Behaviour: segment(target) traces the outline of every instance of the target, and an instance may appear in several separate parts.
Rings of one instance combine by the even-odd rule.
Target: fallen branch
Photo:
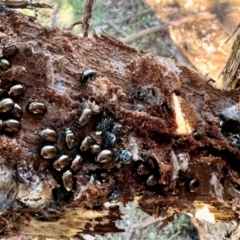
[[[46,4],[42,3],[34,3],[27,1],[0,1],[0,4],[4,4],[7,7],[15,9],[20,8],[22,9],[30,7],[31,8],[47,8],[52,9],[53,7],[53,5]]]
[[[133,34],[125,38],[122,38],[121,41],[127,43],[149,34],[152,33],[160,31],[164,31],[167,30],[168,27],[171,26],[177,27],[185,23],[197,20],[204,19],[210,19],[214,18],[214,15],[209,13],[207,13],[203,12],[205,13],[200,13],[188,16],[181,19],[175,20],[168,23],[163,24],[159,26],[155,26],[151,28],[146,29]]]

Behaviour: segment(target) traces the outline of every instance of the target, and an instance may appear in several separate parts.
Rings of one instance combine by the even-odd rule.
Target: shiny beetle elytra
[[[44,129],[40,129],[38,132],[38,135],[44,140],[50,143],[56,143],[58,140],[58,135],[56,131],[50,128],[42,128]]]
[[[71,130],[70,128],[66,128],[65,133],[65,140],[67,148],[70,150],[74,148],[76,143],[76,139],[75,135]]]
[[[20,131],[21,127],[21,123],[18,121],[14,119],[9,119],[3,122],[3,130],[10,133],[18,133]]]
[[[17,97],[23,94],[26,90],[25,86],[21,84],[18,84],[11,86],[8,92],[8,94],[12,97]]]
[[[189,191],[192,193],[198,190],[198,189],[200,185],[200,183],[198,179],[195,178],[193,179],[189,182]]]
[[[82,142],[80,148],[81,151],[86,151],[90,149],[91,145],[93,142],[92,138],[90,136],[86,136]]]
[[[103,131],[111,129],[113,126],[113,119],[109,117],[105,118],[104,118],[98,123],[97,123],[96,127],[96,131],[99,133],[103,132]]]
[[[70,159],[68,155],[61,155],[58,159],[53,162],[53,166],[56,171],[62,171],[66,166],[70,164]]]
[[[92,154],[96,154],[100,152],[101,148],[98,144],[95,144],[91,145],[91,152]]]
[[[89,108],[84,108],[79,119],[78,123],[80,127],[83,127],[89,123],[91,119],[92,115],[92,110]]]
[[[67,170],[67,171],[63,173],[62,177],[63,185],[66,191],[72,191],[73,189],[73,176],[71,171],[69,170]]]
[[[89,69],[80,74],[79,79],[81,83],[85,83],[89,80],[91,80],[96,77],[96,72],[93,70]]]
[[[18,119],[22,118],[23,114],[23,111],[21,107],[16,103],[15,103],[13,108],[12,111],[14,117]]]
[[[73,160],[71,165],[71,169],[75,172],[81,169],[83,164],[83,159],[80,155],[76,155],[76,156]]]
[[[116,142],[116,138],[114,134],[110,132],[106,131],[104,131],[104,133],[103,131],[101,135],[102,137],[102,141],[105,147],[112,147],[114,146]]]
[[[0,113],[4,113],[9,111],[13,109],[14,105],[14,101],[10,98],[5,98],[1,100],[0,103]]]
[[[10,62],[6,59],[4,58],[0,58],[0,69],[4,71],[5,70],[9,69],[11,66]]]
[[[153,186],[157,184],[157,180],[155,176],[156,175],[150,175],[147,180],[146,182],[147,186]]]
[[[96,162],[101,163],[103,163],[109,161],[113,158],[113,155],[111,151],[109,150],[102,150],[98,155],[96,159]]]
[[[35,101],[31,102],[27,105],[27,110],[31,113],[35,115],[42,115],[46,113],[47,112],[47,108],[44,103],[39,102]]]
[[[115,160],[119,162],[124,164],[128,164],[133,160],[133,156],[131,152],[126,150],[119,150],[115,152],[114,155]]]
[[[44,146],[41,148],[40,155],[45,159],[49,160],[54,159],[56,158],[58,154],[58,150],[56,146],[52,145],[48,145]]]
[[[4,121],[0,119],[0,133],[3,127]]]
[[[116,137],[118,139],[122,136],[123,132],[122,125],[117,123],[116,122],[113,126],[112,130],[111,131]]]
[[[6,57],[11,57],[15,56],[18,52],[18,48],[14,45],[9,45],[11,46],[7,46],[3,47],[2,52],[3,56]]]

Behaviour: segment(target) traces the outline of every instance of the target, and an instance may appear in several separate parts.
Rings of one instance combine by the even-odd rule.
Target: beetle
[[[10,98],[5,98],[1,100],[0,103],[0,113],[4,113],[9,111],[13,109],[14,105],[14,101]]]
[[[105,118],[103,118],[98,124],[97,122],[96,129],[97,133],[100,134],[104,131],[107,130],[111,129],[113,126],[113,119],[109,117]]]
[[[78,123],[80,127],[83,127],[89,123],[91,119],[92,115],[92,110],[89,108],[84,108],[79,119]]]
[[[7,46],[3,47],[2,52],[3,56],[6,57],[11,57],[15,56],[18,52],[18,48],[14,45],[9,45],[11,46]]]
[[[116,141],[116,137],[113,133],[106,131],[104,131],[101,135],[102,137],[102,141],[105,147],[113,147],[115,145]]]
[[[70,164],[70,159],[68,155],[62,154],[64,155],[61,155],[58,159],[53,162],[53,166],[56,171],[62,171],[66,166]]]
[[[10,68],[11,66],[10,62],[6,59],[4,58],[0,58],[0,69],[2,70],[6,70]]]
[[[27,105],[27,110],[31,113],[35,115],[43,115],[47,112],[47,108],[44,103],[39,102],[35,101],[31,102]]]
[[[63,173],[62,177],[63,185],[66,191],[72,191],[73,189],[73,176],[71,171],[69,170],[67,170],[67,171]]]
[[[81,169],[81,168],[83,164],[83,159],[80,155],[76,155],[72,162],[71,167],[71,169],[75,172]]]
[[[42,147],[40,153],[41,156],[45,159],[49,160],[54,159],[56,158],[58,154],[58,150],[56,146],[52,145],[46,145]]]
[[[91,80],[96,77],[96,72],[93,70],[89,69],[80,74],[79,78],[80,82],[84,84],[85,83],[89,80]]]
[[[80,148],[81,151],[88,151],[86,150],[90,149],[91,145],[93,142],[92,138],[90,136],[86,136],[82,142]]]
[[[21,123],[18,121],[14,119],[9,119],[3,122],[3,130],[10,133],[18,133],[20,131],[21,127]]]
[[[58,135],[56,131],[52,129],[47,127],[48,128],[43,128],[38,131],[38,135],[44,140],[50,143],[56,143],[58,140]]]
[[[18,84],[11,86],[8,92],[8,94],[12,97],[16,97],[22,95],[26,90],[25,86],[21,84]]]
[[[121,150],[116,151],[114,154],[114,156],[115,160],[121,163],[125,164],[129,164],[133,159],[133,155],[130,151],[124,150],[121,149]]]
[[[194,179],[190,180],[188,187],[189,187],[189,191],[192,193],[198,190],[198,189],[200,185],[200,183],[198,179],[196,178],[192,178]]]
[[[21,107],[16,103],[14,103],[14,106],[12,110],[13,116],[18,119],[22,118],[23,114],[23,111]]]
[[[70,128],[66,128],[65,133],[65,142],[68,149],[71,150],[75,147],[76,142],[76,138],[74,133],[72,132]]]
[[[148,186],[153,186],[157,184],[157,180],[155,175],[150,175],[147,180],[146,183]]]
[[[103,163],[109,161],[113,158],[113,155],[111,151],[109,150],[102,150],[98,155],[96,159],[96,162]]]

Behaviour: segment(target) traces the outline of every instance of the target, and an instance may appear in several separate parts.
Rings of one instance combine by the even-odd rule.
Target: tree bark
[[[73,237],[80,237],[81,233],[102,233],[122,231],[115,227],[114,222],[121,217],[118,207],[105,207],[107,201],[117,201],[125,204],[134,199],[138,201],[141,209],[149,214],[170,219],[173,214],[186,211],[194,214],[201,209],[209,211],[215,218],[227,221],[237,219],[239,209],[240,159],[239,125],[240,119],[238,100],[239,91],[226,92],[213,88],[209,83],[209,79],[186,67],[176,65],[173,61],[156,56],[149,53],[139,52],[103,32],[100,36],[94,35],[95,39],[77,37],[68,31],[61,31],[55,27],[47,28],[30,20],[20,13],[15,12],[7,16],[4,12],[0,12],[1,44],[2,53],[1,68],[6,67],[6,59],[12,66],[0,72],[3,92],[0,102],[2,125],[0,150],[1,158],[0,180],[1,236],[28,235],[62,239]],[[21,124],[21,131],[14,133],[10,133],[13,127],[8,125],[10,119],[17,119],[12,108],[5,112],[1,109],[8,108],[2,101],[10,98],[23,109],[23,116],[18,120]],[[71,160],[80,154],[83,160],[82,167],[75,172],[71,166],[72,161],[58,171],[56,161],[63,155],[67,155]],[[55,144],[41,139],[41,130],[49,128],[57,132],[59,138]],[[65,133],[68,128],[76,135],[76,145],[70,150],[66,147]],[[21,83],[26,90],[23,95],[11,96],[11,87]],[[49,159],[42,152],[45,145],[57,148],[59,152]],[[107,159],[104,151],[97,154],[90,153],[93,144],[101,146],[101,151],[108,150],[112,153],[111,160]],[[10,46],[16,46],[19,52],[14,56],[6,56],[6,50]],[[43,104],[39,111],[43,114],[35,114],[30,103],[35,102]],[[103,125],[110,120],[114,122],[113,126]],[[71,176],[66,184],[65,180],[66,172]],[[103,124],[102,134],[95,134]],[[90,144],[86,143],[86,136],[90,137]],[[87,111],[91,111],[91,115],[82,115]]]

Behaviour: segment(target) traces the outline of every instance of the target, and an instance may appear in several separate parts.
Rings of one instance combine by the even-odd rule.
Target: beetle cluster
[[[3,89],[1,85],[0,88],[0,98],[1,96],[0,105],[0,117],[1,115],[0,124],[0,130],[2,130],[6,133],[17,133],[20,131],[21,127],[20,119],[21,119],[23,115],[23,111],[20,105],[15,102],[16,98],[24,94],[25,90],[25,86],[21,84],[16,84],[7,89]]]
[[[15,45],[11,45],[9,46],[3,47],[2,52],[2,57],[0,59],[0,68],[3,72],[4,71],[10,68],[11,66],[10,60],[18,53],[18,49]]]
[[[75,172],[80,169],[80,168],[82,164],[82,158],[80,155],[76,155],[74,159],[71,160],[70,156],[66,154],[62,153],[60,154],[58,149],[54,144],[58,141],[59,137],[57,132],[54,129],[47,127],[39,130],[38,133],[39,137],[46,143],[40,150],[40,154],[42,158],[48,160],[53,161],[52,163],[53,169],[57,172],[61,173],[62,181],[65,190],[68,192],[72,191],[74,182],[73,181],[73,175],[72,171]],[[65,138],[65,142],[67,149],[71,150],[75,148],[76,143],[76,139],[75,135],[71,130],[70,128],[66,128],[64,134]],[[71,166],[71,170],[68,169],[69,166]]]

